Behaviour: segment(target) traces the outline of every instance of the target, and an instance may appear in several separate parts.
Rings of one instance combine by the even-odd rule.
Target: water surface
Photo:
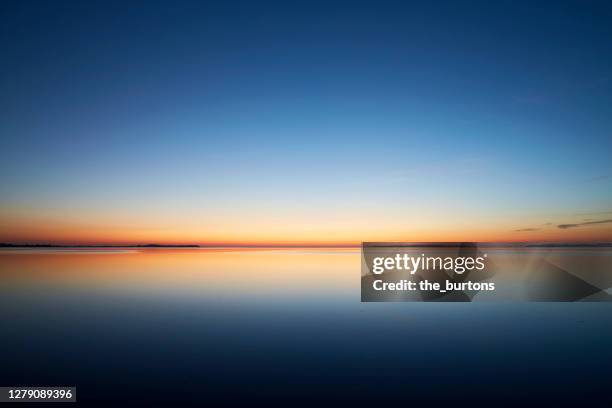
[[[294,405],[322,399],[339,403],[394,400],[401,403],[459,401],[488,404],[560,400],[582,403],[608,400],[612,357],[612,307],[605,303],[360,303],[360,254],[357,250],[337,249],[245,250],[225,249],[52,250],[12,249],[0,251],[0,303],[1,385],[77,385],[79,402],[164,404],[178,401],[182,404],[225,401],[245,403],[271,399]]]

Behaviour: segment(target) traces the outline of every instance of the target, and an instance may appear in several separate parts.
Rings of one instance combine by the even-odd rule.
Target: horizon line
[[[331,242],[279,243],[272,242],[262,243],[229,243],[225,242],[203,243],[75,243],[31,242],[0,242],[0,248],[105,248],[187,248],[285,248],[289,249],[294,248],[360,248],[365,244],[385,244],[389,246],[399,246],[407,244],[413,245],[440,244],[455,244],[470,243],[490,245],[563,245],[567,246],[576,245],[612,245],[612,241],[570,241],[535,240],[531,241],[415,241],[385,241],[339,242],[335,243]]]

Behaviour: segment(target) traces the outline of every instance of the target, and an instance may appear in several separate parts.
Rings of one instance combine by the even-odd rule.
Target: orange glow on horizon
[[[181,238],[180,236],[170,237],[143,236],[139,234],[131,237],[107,236],[77,236],[69,234],[60,234],[48,236],[40,235],[26,235],[18,234],[14,235],[0,234],[0,243],[20,244],[81,245],[107,245],[111,246],[132,245],[198,245],[204,247],[317,247],[343,248],[359,247],[362,242],[491,242],[510,243],[533,242],[612,242],[612,235],[607,231],[602,231],[598,233],[586,232],[567,234],[553,232],[527,236],[518,234],[496,234],[486,235],[481,233],[451,232],[444,234],[407,234],[403,237],[396,235],[385,237],[380,235],[353,240],[315,239],[218,239],[214,240]]]
[[[345,247],[358,246],[365,241],[376,242],[612,242],[612,223],[608,223],[566,228],[559,228],[556,223],[543,223],[542,216],[527,219],[523,217],[513,220],[508,217],[461,217],[450,213],[415,215],[376,214],[369,217],[327,215],[318,217],[295,217],[247,216],[233,217],[210,214],[205,218],[187,214],[179,217],[149,216],[106,214],[41,213],[27,210],[0,208],[0,243],[78,245],[135,245],[150,244],[171,245],[293,247]],[[565,224],[580,220],[558,216]],[[540,226],[536,228],[524,228],[532,225]]]

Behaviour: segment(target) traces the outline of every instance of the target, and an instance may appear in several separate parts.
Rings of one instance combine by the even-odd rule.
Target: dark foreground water
[[[368,304],[359,302],[359,253],[350,251],[126,251],[122,252],[5,251],[0,254],[0,347],[0,385],[43,386],[76,385],[79,404],[120,405],[176,405],[268,401],[290,406],[326,403],[415,404],[500,405],[510,403],[566,403],[607,405],[612,399],[612,305],[604,303],[386,303]]]

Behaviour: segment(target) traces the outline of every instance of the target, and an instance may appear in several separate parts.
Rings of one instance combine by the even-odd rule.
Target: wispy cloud
[[[590,182],[605,181],[611,178],[610,177],[609,175],[600,175],[598,176],[597,176],[587,179],[586,182]]]
[[[531,232],[541,230],[538,228],[524,228],[520,229],[516,229],[515,232]]]
[[[598,224],[612,223],[612,219],[608,219],[604,220],[594,221],[578,223],[570,224],[562,224],[558,225],[558,228],[562,229],[566,229],[579,227],[584,226]]]
[[[581,216],[588,216],[605,215],[612,214],[612,210],[608,211],[592,212],[579,213],[577,213],[574,215]]]

